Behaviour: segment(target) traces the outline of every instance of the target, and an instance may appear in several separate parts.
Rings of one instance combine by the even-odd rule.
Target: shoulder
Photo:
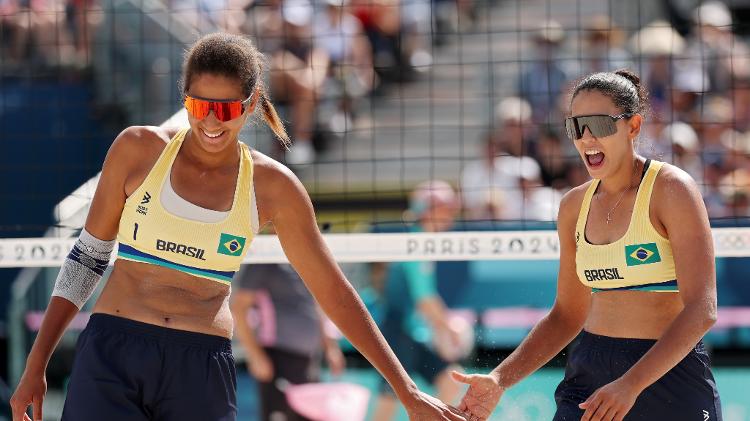
[[[109,150],[107,160],[114,159],[118,162],[127,162],[133,160],[143,160],[144,157],[148,157],[154,155],[158,156],[164,148],[166,144],[177,131],[177,129],[169,129],[153,126],[130,126],[122,131],[115,139]]]
[[[573,188],[564,194],[561,200],[558,215],[558,224],[569,225],[574,225],[583,203],[586,192],[593,182],[593,179],[583,184]]]
[[[679,194],[685,193],[693,189],[698,189],[697,183],[694,180],[687,172],[678,167],[668,163],[663,163],[661,168],[658,173],[654,184],[654,192],[664,194],[673,194],[672,192]]]
[[[697,184],[689,174],[683,170],[671,164],[664,163],[655,180],[652,194],[651,205],[656,208],[657,214],[670,215],[676,215],[683,211],[696,206],[703,207],[703,202],[700,190]]]
[[[286,166],[270,157],[252,148],[250,152],[253,162],[253,169],[254,173],[253,177],[256,190],[261,190],[272,191],[278,188],[291,187],[299,183],[297,176]],[[278,194],[281,191],[276,190]]]
[[[304,187],[298,178],[289,168],[261,152],[251,149],[250,153],[253,160],[253,186],[257,200],[261,222],[273,219],[279,209],[283,209],[294,212],[299,206],[312,206],[308,195]]]

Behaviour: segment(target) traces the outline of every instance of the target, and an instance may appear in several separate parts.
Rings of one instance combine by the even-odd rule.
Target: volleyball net
[[[589,179],[584,165],[561,125],[569,104],[567,93],[577,78],[590,72],[629,68],[640,75],[651,95],[651,109],[637,144],[639,154],[678,165],[699,184],[712,222],[720,310],[719,321],[706,340],[714,348],[750,350],[750,174],[750,9],[743,1],[480,0],[344,0],[220,1],[99,0],[80,2],[8,0],[0,4],[0,203],[0,275],[5,283],[8,304],[7,330],[11,384],[17,379],[48,302],[57,272],[85,221],[106,150],[116,134],[128,125],[186,126],[178,84],[183,51],[200,35],[219,30],[249,35],[266,57],[267,75],[263,82],[295,142],[290,152],[283,150],[258,118],[242,130],[239,140],[291,167],[310,193],[326,242],[359,292],[371,287],[385,265],[403,261],[438,261],[439,292],[449,306],[474,322],[480,347],[512,349],[554,302],[559,249],[554,223],[563,193]],[[416,186],[427,180],[444,180],[455,189],[461,205],[455,232],[410,233],[409,196]],[[286,259],[277,238],[260,234],[250,246],[245,263],[284,263]],[[312,51],[327,60],[322,77],[316,78],[316,65],[307,59]],[[75,335],[65,335],[61,348],[72,350]],[[88,306],[72,326],[83,327]]]

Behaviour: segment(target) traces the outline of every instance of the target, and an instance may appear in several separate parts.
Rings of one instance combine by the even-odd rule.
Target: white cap
[[[515,179],[536,180],[541,179],[541,168],[537,161],[533,158],[526,156],[519,157],[507,155],[502,155],[504,156],[497,157],[495,162],[499,169],[504,174]]]
[[[533,37],[535,41],[557,44],[563,41],[565,37],[565,32],[561,24],[554,20],[548,20],[543,22],[539,25],[534,33]]]
[[[531,107],[527,101],[519,97],[506,97],[497,104],[495,114],[497,120],[501,122],[509,121],[520,122],[527,122],[531,120],[532,112]]]
[[[709,1],[700,5],[693,13],[693,21],[697,24],[707,26],[711,26],[731,31],[732,19],[730,11],[724,3],[719,1]]]
[[[666,126],[662,131],[660,137],[670,142],[670,144],[677,145],[687,150],[697,150],[699,143],[698,137],[694,129],[688,124],[680,121],[676,121]]]
[[[661,20],[656,20],[642,28],[631,37],[629,41],[629,48],[633,53],[645,56],[679,55],[685,50],[685,40],[680,34],[676,32],[668,22]]]

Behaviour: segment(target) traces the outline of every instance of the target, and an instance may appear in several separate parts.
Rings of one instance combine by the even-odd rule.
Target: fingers
[[[455,381],[466,384],[471,384],[474,377],[474,375],[467,375],[454,370],[451,371],[451,376],[453,379]]]
[[[599,418],[593,418],[603,421],[611,421],[614,417],[617,411],[614,407],[606,405],[600,405],[598,412],[594,415],[597,416],[598,413]],[[606,411],[605,406],[607,406]]]
[[[596,393],[580,405],[578,406],[582,409],[586,409],[580,421],[592,421],[594,415],[599,408],[601,402]]]
[[[448,406],[448,408],[443,411],[443,419],[453,421],[467,421],[466,416],[461,412],[452,406]]]

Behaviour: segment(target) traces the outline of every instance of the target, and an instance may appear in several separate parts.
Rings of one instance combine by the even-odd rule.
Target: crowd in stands
[[[427,70],[431,62],[431,43],[440,44],[441,37],[431,37],[433,26],[447,32],[459,13],[465,15],[465,19],[472,19],[472,3],[464,0],[199,0],[200,7],[196,7],[196,0],[170,0],[170,8],[180,14],[182,19],[202,31],[219,30],[250,35],[268,59],[271,80],[266,81],[274,101],[281,109],[295,145],[291,150],[272,151],[275,157],[292,166],[306,165],[315,161],[316,152],[325,142],[320,138],[327,134],[344,132],[352,128],[361,101],[382,90],[385,85],[411,80],[421,71]]]
[[[750,217],[750,45],[733,31],[738,27],[724,2],[707,1],[693,11],[690,23],[681,34],[666,21],[656,20],[628,33],[614,25],[608,16],[589,16],[573,29],[554,21],[546,21],[534,30],[523,32],[531,52],[524,50],[513,95],[501,99],[495,107],[495,116],[484,136],[477,161],[466,163],[460,182],[466,217],[477,219],[521,219],[554,220],[562,193],[588,178],[571,142],[564,136],[561,124],[567,111],[569,86],[579,77],[590,72],[630,68],[640,74],[650,92],[652,108],[639,141],[641,154],[676,164],[692,175],[702,189],[711,218]],[[462,0],[163,0],[172,14],[202,33],[219,30],[250,35],[259,44],[271,70],[267,84],[274,102],[279,106],[296,146],[269,152],[292,167],[313,163],[326,135],[342,133],[353,128],[361,103],[388,85],[407,82],[431,66],[433,47],[445,42],[444,34],[457,30],[455,22],[474,22],[477,2]],[[93,33],[103,17],[99,0],[0,0],[0,69],[17,68],[33,63],[50,66],[89,65]]]
[[[638,142],[639,153],[647,157],[673,163],[688,172],[701,187],[710,217],[715,218],[750,217],[750,56],[747,42],[732,31],[737,27],[725,3],[709,0],[693,11],[689,33],[682,37],[667,21],[653,21],[628,36],[605,16],[586,18],[580,31],[566,28],[554,21],[546,21],[529,34],[528,45],[533,46],[533,60],[522,61],[515,96],[503,98],[495,108],[495,118],[485,136],[481,157],[464,168],[461,181],[466,216],[473,219],[513,219],[554,220],[561,196],[568,189],[585,181],[588,176],[572,143],[563,133],[562,123],[569,104],[569,88],[576,79],[591,72],[631,68],[639,74],[650,92],[651,109]],[[579,39],[570,39],[572,34],[580,35]]]

